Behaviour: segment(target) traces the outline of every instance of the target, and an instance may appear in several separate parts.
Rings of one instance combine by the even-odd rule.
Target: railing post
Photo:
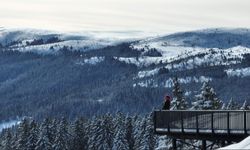
[[[168,129],[168,133],[170,133],[170,123],[169,122],[171,121],[168,121],[167,124]],[[167,116],[168,118],[169,120],[170,118],[169,112]]]
[[[155,110],[153,114],[155,115],[153,115],[154,127],[154,132],[156,135],[156,112]]]
[[[198,135],[199,131],[199,127],[198,116],[198,112],[195,112],[196,116],[195,114],[196,118],[196,132]]]
[[[181,130],[183,134],[184,132],[184,127],[183,122],[184,124],[183,119],[183,112],[179,112],[181,113]]]
[[[223,139],[221,142],[221,147],[224,147],[225,145],[225,141]]]
[[[201,150],[206,150],[206,140],[202,140],[202,145]]]
[[[228,110],[227,115],[227,133],[230,134],[230,114]]]
[[[176,139],[174,137],[172,140],[172,148],[173,150],[177,150],[177,146]]]
[[[244,109],[244,133],[247,134],[246,123],[247,123],[246,120],[247,122],[246,117],[246,111]]]
[[[213,122],[214,118],[214,115],[212,111],[211,114],[211,130],[213,135],[214,133],[214,122],[213,124],[214,120]]]

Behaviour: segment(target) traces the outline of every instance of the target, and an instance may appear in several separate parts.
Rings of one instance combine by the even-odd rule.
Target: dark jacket
[[[164,102],[162,110],[169,110],[170,108],[170,100],[165,100],[165,102]]]

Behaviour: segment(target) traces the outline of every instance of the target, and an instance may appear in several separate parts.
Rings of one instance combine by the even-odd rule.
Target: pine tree
[[[172,142],[171,138],[170,138],[166,136],[158,136],[157,139],[157,150],[167,150],[172,148]]]
[[[146,119],[146,126],[144,130],[145,130],[143,136],[140,149],[147,150],[154,150],[155,148],[156,142],[156,138],[154,134],[154,130],[152,118],[152,114],[151,114],[147,116]]]
[[[142,142],[144,137],[142,136],[144,136],[147,124],[147,121],[145,117],[138,119],[135,127],[135,131],[134,136],[135,134],[135,140],[134,149],[139,149],[144,145],[142,145],[143,143]]]
[[[70,149],[79,150],[87,150],[88,147],[87,144],[88,139],[86,131],[86,124],[83,118],[79,118],[74,122],[73,129],[73,133],[72,148]]]
[[[42,123],[39,129],[39,134],[38,139],[37,141],[35,150],[52,150],[52,142],[51,144],[50,139],[49,137],[51,133],[50,132],[50,123],[48,119],[45,119]]]
[[[113,121],[114,123],[114,128],[117,129],[117,127],[121,125],[120,123],[123,123],[121,124],[125,125],[125,118],[126,118],[124,114],[120,112],[117,112],[115,117]]]
[[[124,120],[123,115],[119,115],[121,114],[117,115],[116,123],[115,128],[115,135],[112,147],[112,150],[127,150],[129,149],[129,145],[127,140],[126,137],[125,123]]]
[[[64,117],[60,122],[60,123],[57,129],[57,132],[54,144],[53,145],[53,150],[68,150],[69,148],[68,140],[70,137],[69,138],[68,127],[68,123],[66,119]]]
[[[18,132],[11,132],[13,133],[12,136],[12,141],[11,142],[13,150],[17,150],[18,148],[17,149],[18,141],[18,137],[19,139],[18,134]]]
[[[7,129],[4,133],[4,137],[2,138],[4,138],[2,142],[2,146],[1,149],[4,150],[13,150],[12,143],[12,135],[10,129]]]
[[[123,132],[124,128],[123,130],[119,125],[118,128],[116,131],[116,132],[113,145],[112,150],[119,150],[117,149],[122,150],[128,150],[129,148],[128,143],[126,139],[126,135],[124,131]]]
[[[226,109],[229,110],[235,110],[239,109],[239,105],[232,99],[234,98],[231,98],[228,104]]]
[[[241,108],[239,109],[244,110],[248,110],[248,108],[247,101],[245,100]]]
[[[27,118],[24,118],[18,127],[18,131],[17,135],[18,133],[17,149],[24,150],[22,149],[27,149],[28,143],[28,139],[30,135],[29,136],[30,132],[29,121]]]
[[[201,93],[198,95],[196,95],[196,99],[193,103],[192,101],[192,108],[190,109],[203,110],[215,110],[221,108],[221,103],[222,103],[217,97],[215,92],[213,88],[209,86],[210,85],[206,82],[205,81],[201,89]]]
[[[227,104],[223,103],[221,109],[222,110],[226,110],[226,105]]]
[[[115,135],[114,141],[115,141],[113,144],[112,150],[119,150],[117,149],[122,150],[127,150],[129,149],[127,141],[125,138],[125,134],[122,130],[121,128],[119,131],[118,129]]]
[[[176,76],[173,80],[173,100],[171,102],[171,108],[169,109],[174,110],[182,110],[187,109],[188,105],[188,104],[183,95],[183,92],[180,86],[180,84]]]
[[[98,139],[98,137],[100,133],[100,128],[101,120],[95,117],[93,118],[92,119],[88,128],[88,136],[89,134],[88,143],[88,149],[94,150],[98,150],[98,145],[100,145],[96,142]]]
[[[138,115],[134,115],[132,119],[133,119],[133,133],[134,141],[134,145],[133,149],[139,149],[140,145],[140,140],[142,139],[141,134],[141,127],[140,129],[141,125],[141,119]]]
[[[114,132],[115,132],[114,129],[113,121],[112,120],[112,116],[110,114],[106,114],[108,115],[105,115],[101,118],[101,122],[99,130],[98,129],[99,133],[98,139],[97,141],[98,145],[98,149],[109,150],[112,148]]]
[[[125,124],[126,134],[126,140],[128,141],[129,149],[129,150],[133,150],[134,144],[135,140],[134,142],[134,137],[133,130],[134,132],[133,124],[133,120],[130,116],[126,116]]]
[[[98,150],[110,150],[111,148],[111,147],[107,138],[106,138],[108,133],[107,132],[105,129],[105,125],[103,119],[101,122],[101,125],[99,129],[99,133],[96,143]]]
[[[36,148],[36,144],[38,140],[38,130],[36,122],[33,120],[32,120],[30,124],[30,133],[28,138],[27,149],[34,150]]]
[[[58,124],[59,126],[60,122],[58,119],[49,119],[48,122],[49,123],[48,130],[48,136],[50,143],[55,143],[55,137],[56,139]]]

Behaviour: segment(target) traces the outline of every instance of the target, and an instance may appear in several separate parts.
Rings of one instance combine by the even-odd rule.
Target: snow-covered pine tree
[[[128,141],[129,149],[129,150],[133,150],[134,144],[135,140],[134,142],[134,137],[133,130],[134,132],[133,123],[133,119],[129,116],[127,114],[125,121],[126,136],[126,140]]]
[[[115,130],[114,132],[114,124],[113,126],[112,116],[109,114],[107,114],[100,118],[101,119],[101,123],[98,131],[98,137],[96,143],[97,141],[97,145],[98,149],[103,150],[111,150],[113,142],[114,134]]]
[[[196,98],[197,99],[193,102],[192,103],[192,108],[190,109],[203,110],[213,110],[220,109],[221,107],[222,102],[218,99],[214,90],[208,83],[209,82],[204,82],[202,87],[201,89],[201,93],[195,96]]]
[[[37,141],[35,150],[52,150],[52,144],[49,139],[50,133],[51,135],[50,130],[50,124],[49,119],[45,119],[40,126],[39,130],[39,134],[38,139]]]
[[[68,142],[70,138],[68,130],[68,123],[66,119],[64,118],[62,118],[58,127],[57,128],[57,133],[55,139],[55,143],[54,141],[52,148],[53,146],[53,150],[69,150],[69,144]]]
[[[36,122],[33,120],[32,120],[30,124],[30,133],[28,138],[27,149],[32,150],[34,150],[36,148],[36,144],[38,139],[38,130]]]
[[[126,118],[124,114],[122,112],[118,111],[114,117],[113,121],[114,123],[114,128],[118,128],[116,127],[120,125],[120,123],[124,123],[122,124],[125,125],[125,118]]]
[[[89,136],[88,141],[88,149],[94,150],[98,150],[98,147],[99,143],[97,143],[98,137],[100,133],[100,128],[101,120],[95,117],[94,116],[91,120],[90,124],[87,129],[87,132]]]
[[[51,119],[47,120],[49,121],[49,126],[48,131],[49,129],[48,133],[49,133],[48,139],[49,138],[50,143],[54,143],[55,141],[56,136],[57,132],[58,125],[60,124],[60,120],[56,119]]]
[[[157,139],[157,146],[156,150],[167,150],[173,148],[170,146],[172,146],[171,142],[172,142],[170,138],[166,136],[158,136]]]
[[[85,119],[81,118],[77,118],[75,122],[74,121],[73,129],[72,146],[71,150],[72,149],[77,150],[87,150],[88,146],[87,145],[88,139],[86,131],[86,123]]]
[[[248,110],[248,105],[246,99],[240,109],[243,110]]]
[[[12,141],[11,142],[13,150],[17,150],[17,146],[18,142],[17,144],[18,138],[18,132],[16,132],[16,128],[14,127],[15,132],[12,131],[13,128],[10,128],[12,132],[11,131],[12,135]]]
[[[1,144],[2,144],[1,149],[4,150],[13,150],[12,141],[12,135],[10,129],[5,129],[7,130],[3,131],[4,133],[3,140]]]
[[[141,140],[142,139],[141,132],[142,132],[141,127],[141,119],[142,121],[141,117],[137,116],[139,115],[134,115],[132,119],[133,119],[133,133],[134,141],[134,145],[133,149],[139,149]]]
[[[173,100],[171,102],[171,108],[169,109],[174,110],[182,110],[187,109],[188,105],[187,101],[185,99],[183,94],[183,90],[182,90],[179,82],[177,77],[176,76],[173,80],[173,92],[172,90],[173,96]]]
[[[125,120],[125,118],[123,114],[119,113],[118,114],[115,119],[115,136],[113,141],[112,150],[127,150],[129,149],[129,145],[127,140],[126,137]]]
[[[3,145],[1,144],[3,143],[5,134],[3,133],[4,131],[3,129],[2,132],[0,134],[0,149],[1,149]]]
[[[221,109],[222,110],[226,110],[226,105],[227,104],[223,103]]]
[[[151,114],[147,116],[146,119],[146,126],[144,130],[146,131],[144,132],[142,140],[140,149],[147,150],[154,150],[156,145],[156,136],[154,134],[154,130],[152,118],[152,114]]]
[[[128,143],[125,137],[126,137],[126,135],[124,131],[122,130],[125,130],[120,128],[119,131],[118,129],[115,135],[114,142],[112,146],[112,150],[119,150],[117,149],[122,150],[128,150],[129,148]]]
[[[228,104],[226,109],[229,110],[238,110],[239,108],[239,106],[236,101],[233,100],[235,99],[231,98]]]
[[[135,134],[134,132],[135,136],[135,140],[134,149],[139,149],[143,146],[142,143],[143,145],[143,140],[147,124],[147,120],[144,116],[143,118],[139,118],[135,127]]]
[[[30,133],[29,121],[28,118],[24,118],[21,122],[18,127],[18,134],[17,132],[18,138],[17,145],[17,149],[24,150],[22,149],[27,149],[29,135]]]
[[[104,116],[104,121],[102,122],[106,125],[103,127],[105,127],[107,142],[107,143],[111,150],[112,147],[115,131],[113,117],[112,115],[108,113],[108,114]]]

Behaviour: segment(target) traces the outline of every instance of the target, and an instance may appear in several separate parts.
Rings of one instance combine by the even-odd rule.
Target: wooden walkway
[[[223,110],[219,111],[215,110],[199,111],[183,110],[179,110],[175,111],[154,111],[154,129],[156,134],[163,135],[167,135],[175,139],[192,139],[203,140],[202,144],[205,144],[206,140],[213,141],[221,141],[222,143],[226,141],[230,142],[234,141],[237,142],[242,140],[247,137],[250,133],[250,111],[245,111],[241,110],[237,111],[231,110]]]

